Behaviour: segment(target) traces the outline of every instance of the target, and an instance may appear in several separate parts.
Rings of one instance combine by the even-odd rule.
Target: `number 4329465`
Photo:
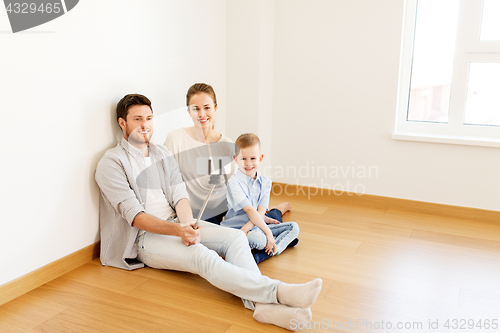
[[[53,13],[57,14],[61,12],[61,3],[42,3],[39,5],[35,3],[9,3],[5,10],[9,13],[23,14],[45,13],[49,14]]]
[[[479,320],[477,321],[473,319],[468,320],[464,319],[459,320],[457,319],[451,319],[453,320],[448,319],[443,326],[448,329],[471,329],[475,328],[484,329],[496,329],[499,327],[497,323],[498,319],[494,319],[490,320],[490,319]]]

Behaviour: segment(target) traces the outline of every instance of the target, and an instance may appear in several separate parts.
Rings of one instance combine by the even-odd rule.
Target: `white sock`
[[[295,284],[279,283],[277,290],[277,297],[280,304],[284,304],[292,307],[307,308],[311,307],[314,303],[318,296],[321,290],[322,282],[321,278],[317,278],[305,284]]]
[[[291,327],[304,327],[312,320],[312,314],[310,308],[304,308],[290,307],[286,305],[278,304],[271,304],[255,303],[255,310],[253,316],[255,320],[262,323],[271,324],[290,330],[296,330]]]

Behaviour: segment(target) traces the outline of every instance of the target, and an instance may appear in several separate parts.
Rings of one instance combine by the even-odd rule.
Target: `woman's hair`
[[[209,85],[204,83],[194,83],[188,90],[186,96],[186,105],[189,106],[189,104],[191,97],[199,93],[207,93],[212,99],[214,103],[214,106],[217,107],[217,104],[216,95],[213,88]]]
[[[126,95],[118,102],[117,107],[117,119],[122,118],[126,121],[127,119],[128,111],[131,106],[138,105],[145,105],[149,106],[152,111],[151,102],[146,96],[139,94],[129,94],[127,95]]]

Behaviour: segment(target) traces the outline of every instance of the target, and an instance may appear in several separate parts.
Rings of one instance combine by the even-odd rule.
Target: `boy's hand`
[[[241,228],[239,229],[242,230],[245,234],[249,234],[247,233],[255,226],[249,221]]]
[[[276,250],[276,242],[273,236],[271,235],[270,237],[268,234],[267,239],[267,244],[265,250],[265,251],[268,255],[272,255]]]
[[[277,220],[264,215],[264,222],[267,224],[279,224],[282,223]]]

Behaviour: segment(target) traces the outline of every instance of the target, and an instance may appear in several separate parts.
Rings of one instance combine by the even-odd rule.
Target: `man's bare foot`
[[[288,202],[284,202],[270,208],[269,210],[273,209],[277,209],[281,211],[282,215],[286,213],[287,211],[291,210],[291,206]]]

